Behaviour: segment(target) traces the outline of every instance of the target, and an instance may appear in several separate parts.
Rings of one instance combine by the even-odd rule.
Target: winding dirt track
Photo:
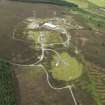
[[[11,32],[14,26],[15,25],[21,20],[30,15],[33,15],[31,11],[36,10],[37,14],[37,17],[51,17],[53,16],[53,12],[56,11],[62,12],[60,11],[64,10],[60,7],[54,5],[46,4],[48,5],[43,4],[45,5],[41,4],[28,4],[22,3],[22,6],[21,3],[14,2],[12,3],[13,2],[2,1],[0,4],[0,12],[2,12],[2,15],[0,17],[1,24],[0,29],[1,29],[1,33],[0,37],[8,37],[11,35]],[[59,88],[53,87],[49,81],[49,77],[48,73],[42,65],[39,66],[42,67],[44,72],[45,72],[47,79],[47,81],[50,87],[55,90],[60,90],[68,88],[69,89],[71,94],[74,101],[74,104],[77,105],[77,103],[74,95],[72,90],[72,86],[68,85],[64,87]],[[49,50],[55,52],[58,56],[58,53],[54,50],[48,49],[44,49],[44,51],[42,48],[42,56],[39,61],[34,64],[28,65],[15,64],[18,66],[36,66],[34,65],[38,66],[36,64],[43,60],[44,54],[43,50],[44,52],[45,51]],[[6,17],[8,18],[4,18],[4,16]],[[3,30],[7,30],[6,32]],[[6,38],[2,39],[5,40],[5,39]],[[24,12],[24,16],[23,14]],[[3,23],[3,27],[2,25]],[[8,27],[9,25],[9,29]],[[47,12],[44,12],[45,11]],[[8,23],[10,24],[7,24]],[[2,40],[1,38],[0,39]],[[67,40],[68,42],[68,39]]]
[[[45,34],[40,32],[40,34],[38,38],[39,39],[37,39],[41,46],[42,53],[39,60],[32,64],[25,65],[12,63],[11,62],[9,63],[17,66],[31,66],[29,67],[34,66],[38,66],[42,68],[42,71],[43,69],[45,73],[47,78],[47,82],[50,87],[51,88],[55,90],[58,90],[69,89],[70,92],[73,99],[75,105],[79,105],[78,104],[75,97],[73,92],[72,89],[72,85],[67,85],[63,87],[57,88],[52,86],[52,85],[49,80],[49,75],[47,71],[43,65],[39,63],[42,61],[43,61],[45,55],[43,54],[47,51],[50,51],[55,53],[57,55],[58,59],[58,60],[62,62],[61,58],[58,52],[54,50],[49,48],[50,49],[46,48],[45,49],[45,44],[44,40],[45,39]],[[66,45],[71,45],[69,44],[70,40],[70,38],[69,40],[70,36],[66,31],[67,30],[63,29],[64,31],[65,32],[66,32],[65,36],[66,37],[66,41],[58,44],[64,44],[65,46],[65,43],[69,43]],[[15,38],[15,34],[13,31],[13,38],[12,36],[13,40],[19,40]],[[52,42],[51,44],[53,45]],[[44,37],[44,39],[43,38]]]

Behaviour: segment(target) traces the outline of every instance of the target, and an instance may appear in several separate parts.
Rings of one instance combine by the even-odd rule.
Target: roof
[[[44,23],[42,27],[52,28],[56,28],[56,25],[54,25],[50,23]]]

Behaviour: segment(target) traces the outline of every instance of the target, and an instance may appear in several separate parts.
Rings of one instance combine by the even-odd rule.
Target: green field
[[[32,40],[36,43],[38,43],[38,37],[40,36],[40,32],[38,31],[28,31],[28,34],[27,39]]]
[[[54,60],[52,62],[52,75],[55,79],[60,80],[68,81],[76,79],[81,76],[83,67],[83,65],[76,60],[76,58],[70,56],[68,53],[64,52],[60,54],[62,60],[63,61],[58,64],[60,65],[56,65],[57,58],[58,57],[54,56]]]
[[[105,7],[105,0],[87,0],[90,2],[96,5],[101,7]]]
[[[64,42],[60,34],[60,33],[50,31],[46,31],[44,32],[45,36],[45,43],[48,44],[59,43],[63,43]],[[27,39],[30,40],[31,40],[36,44],[40,43],[38,41],[38,37],[40,36],[40,32],[42,31],[36,31],[38,30],[34,31],[29,30],[28,32]]]
[[[105,5],[105,0],[65,0],[65,1],[74,3],[75,4],[79,5],[79,7],[86,8],[88,7],[90,3],[96,5],[97,6],[104,7]]]
[[[62,43],[63,41],[62,37],[61,37],[60,33],[49,31],[47,31],[46,34],[46,44],[50,44],[53,43],[51,44],[56,43]]]
[[[12,78],[12,73],[10,67],[10,65],[6,62],[4,60],[0,59],[0,105],[16,105],[16,99],[14,87],[14,82]]]
[[[74,3],[75,4],[79,5],[79,7],[83,8],[87,8],[88,6],[88,1],[86,0],[65,0],[65,1]]]

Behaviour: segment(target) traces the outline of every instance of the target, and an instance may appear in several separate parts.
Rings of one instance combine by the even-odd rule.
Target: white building
[[[42,26],[42,28],[53,29],[57,28],[55,27],[57,26],[50,23],[44,23]]]
[[[55,25],[51,23],[45,23],[40,27],[49,29],[55,31],[56,31],[63,34],[66,34],[65,30],[63,28],[59,28],[61,27]]]

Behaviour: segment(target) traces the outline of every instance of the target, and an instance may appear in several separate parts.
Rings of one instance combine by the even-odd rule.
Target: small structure
[[[56,27],[57,26],[50,23],[45,23],[40,27],[44,28],[51,29],[55,30]]]
[[[48,29],[59,32],[59,33],[66,34],[66,31],[62,28],[61,28],[58,26],[51,23],[45,23],[40,27]]]
[[[31,30],[35,29],[38,29],[39,28],[39,24],[32,22],[26,27],[29,29],[33,29]]]
[[[26,21],[31,22],[35,21],[35,18],[31,17],[30,17],[26,19]]]

